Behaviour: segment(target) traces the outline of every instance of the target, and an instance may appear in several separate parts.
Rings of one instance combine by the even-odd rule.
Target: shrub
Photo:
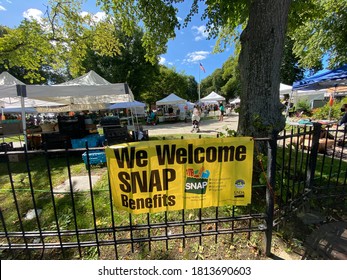
[[[341,118],[342,114],[340,110],[342,104],[343,104],[347,103],[347,97],[346,97],[340,101],[335,101],[332,107],[331,108],[328,101],[327,104],[320,108],[315,109],[313,112],[312,118],[315,119],[323,119],[328,120],[326,119],[334,120],[338,120]]]
[[[311,111],[310,105],[307,99],[302,99],[298,100],[298,101],[296,105],[296,111],[300,112],[304,112],[307,115],[309,115]]]

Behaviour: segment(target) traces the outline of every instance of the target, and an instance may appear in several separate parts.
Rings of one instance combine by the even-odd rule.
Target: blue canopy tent
[[[314,90],[325,89],[333,87],[336,87],[340,85],[347,85],[347,64],[339,68],[332,70],[326,70],[307,78],[293,83],[293,91],[298,90]]]
[[[20,107],[4,107],[6,108],[1,107],[1,114],[8,113],[20,113],[22,112],[22,108]],[[25,113],[37,113],[37,110],[35,108],[29,107],[25,107],[24,109]]]
[[[347,85],[347,64],[339,68],[332,70],[327,70],[323,71],[305,79],[293,83],[293,91],[298,90],[315,90],[331,88],[335,88],[335,91],[338,86]],[[329,114],[329,118],[330,120],[331,109],[330,107]],[[332,98],[334,98],[334,94],[333,92]]]

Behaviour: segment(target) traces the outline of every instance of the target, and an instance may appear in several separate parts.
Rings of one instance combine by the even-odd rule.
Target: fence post
[[[306,188],[311,189],[313,184],[315,170],[316,168],[318,152],[320,135],[322,125],[319,123],[313,123],[313,133],[311,147],[311,152],[310,154],[308,166],[306,178]]]
[[[265,246],[265,252],[266,256],[271,256],[271,248],[272,238],[273,224],[274,202],[274,193],[276,178],[276,165],[277,143],[277,132],[273,132],[272,136],[268,142],[268,158],[267,175],[268,179],[266,191],[266,217]]]

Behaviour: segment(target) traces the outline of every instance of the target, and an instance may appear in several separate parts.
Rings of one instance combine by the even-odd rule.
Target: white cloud
[[[106,17],[106,13],[104,12],[97,12],[97,13],[93,15],[93,20],[97,22],[104,20]]]
[[[8,0],[6,0],[6,2],[12,4],[12,1]]]
[[[167,59],[163,57],[159,57],[159,64],[162,65],[166,65],[171,67],[175,65],[173,62],[167,61]]]
[[[210,52],[204,51],[195,51],[197,52],[192,52],[187,54],[185,59],[184,60],[185,63],[195,63],[200,61],[206,59]]]
[[[86,18],[87,17],[91,19],[92,23],[96,24],[97,23],[104,20],[106,17],[106,13],[104,12],[97,12],[96,14],[92,14],[88,12],[84,11],[79,14],[84,18]]]
[[[91,13],[84,11],[83,10],[80,14],[80,16],[84,18],[85,17],[86,17]]]
[[[193,26],[192,29],[194,33],[195,39],[195,41],[199,41],[205,39],[209,38],[208,37],[208,32],[206,30],[206,26],[202,25],[203,26]]]
[[[44,13],[40,10],[31,8],[23,12],[23,17],[27,19],[28,20],[37,20],[38,22],[42,22],[43,14]]]
[[[6,8],[0,5],[0,11],[6,11]]]
[[[166,59],[164,57],[160,57],[159,63],[160,65],[164,65],[166,63]]]

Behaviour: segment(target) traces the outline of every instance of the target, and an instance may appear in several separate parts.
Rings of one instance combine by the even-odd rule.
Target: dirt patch
[[[122,260],[139,260],[143,259],[150,260],[275,260],[299,260],[303,257],[294,251],[278,236],[273,237],[271,256],[266,256],[264,250],[264,241],[262,233],[257,233],[249,240],[243,236],[235,236],[233,241],[228,235],[218,237],[217,243],[214,236],[202,238],[201,245],[199,238],[186,239],[185,241],[179,240],[145,243],[130,245],[122,245],[117,247],[118,253],[118,258]],[[114,258],[114,248],[110,247],[102,249],[100,259],[108,260]]]
[[[74,192],[84,191],[88,191],[90,189],[90,185],[89,176],[75,176],[71,177],[71,183],[73,191]],[[57,186],[53,188],[54,193],[65,193],[70,191],[70,180],[67,179],[64,183]],[[91,176],[91,180],[92,186],[100,179],[100,176]]]

